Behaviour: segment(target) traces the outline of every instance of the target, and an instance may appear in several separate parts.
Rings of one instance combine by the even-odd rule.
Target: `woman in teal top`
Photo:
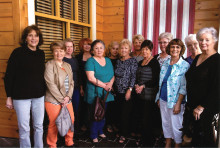
[[[93,51],[94,56],[88,59],[86,65],[85,64],[85,69],[87,76],[88,79],[86,89],[85,96],[85,100],[89,105],[89,110],[92,109],[92,103],[94,102],[95,98],[98,94],[99,97],[105,96],[106,92],[111,90],[114,80],[114,73],[112,64],[110,59],[105,57],[104,56],[105,46],[103,41],[99,40],[94,40],[91,46],[92,53]],[[103,132],[103,128],[105,123],[105,119],[101,120],[103,121],[91,121],[90,126],[90,136],[92,140],[93,143],[96,144],[98,143],[98,136],[102,138],[106,138],[105,134]],[[114,96],[110,93],[107,98],[106,102],[113,101],[114,101]],[[103,89],[105,90],[103,95]]]

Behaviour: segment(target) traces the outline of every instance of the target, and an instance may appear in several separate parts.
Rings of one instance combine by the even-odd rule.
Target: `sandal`
[[[125,142],[125,140],[126,140],[124,136],[121,136],[119,140],[119,144],[120,142],[121,144]]]
[[[105,134],[103,134],[99,135],[100,138],[105,139],[107,138]]]

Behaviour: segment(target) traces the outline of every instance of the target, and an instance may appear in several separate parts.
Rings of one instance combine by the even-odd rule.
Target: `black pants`
[[[125,94],[121,94],[120,93],[116,94],[115,104],[116,108],[116,121],[119,125],[119,134],[122,136],[127,136],[129,134],[130,130],[129,130],[131,126],[130,124],[132,119],[131,118],[132,103],[131,99],[127,101],[125,99]]]
[[[212,122],[214,115],[215,114],[210,113],[206,110],[204,110],[204,112],[200,115],[200,119],[194,122],[193,129],[192,141],[192,145],[195,147],[215,147],[217,146],[214,141],[214,137],[213,132]]]

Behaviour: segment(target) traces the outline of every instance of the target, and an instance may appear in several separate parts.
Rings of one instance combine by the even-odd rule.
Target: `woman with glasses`
[[[166,52],[166,48],[169,42],[173,39],[173,35],[172,34],[168,32],[163,32],[165,33],[161,33],[158,38],[158,42],[160,47],[161,53],[154,56],[154,58],[156,58],[160,64],[160,67],[162,67],[162,65],[164,62],[165,61],[168,59],[170,59],[170,54],[169,56]]]
[[[196,34],[189,34],[185,39],[185,43],[188,49],[191,54],[191,56],[187,57],[185,60],[191,65],[196,56],[201,53],[201,51],[197,40],[196,39]]]

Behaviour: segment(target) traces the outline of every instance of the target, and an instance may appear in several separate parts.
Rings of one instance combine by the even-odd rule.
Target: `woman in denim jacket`
[[[162,121],[162,126],[164,134],[164,136],[166,139],[166,146],[164,147],[171,147],[171,139],[174,139],[175,145],[175,147],[180,147],[182,140],[181,135],[182,137],[182,132],[178,130],[182,128],[183,115],[184,111],[184,105],[186,101],[186,85],[185,74],[187,71],[190,65],[184,60],[183,60],[181,56],[183,55],[185,51],[185,47],[183,42],[179,39],[172,39],[166,48],[166,52],[171,56],[171,59],[166,60],[163,64],[161,68],[159,86],[159,92],[157,93],[156,100],[160,108]]]

